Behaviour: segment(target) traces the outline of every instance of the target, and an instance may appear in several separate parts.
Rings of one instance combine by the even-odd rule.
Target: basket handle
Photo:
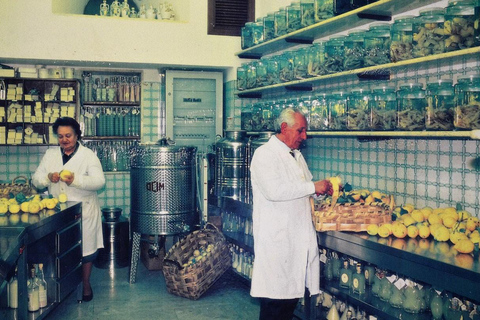
[[[16,184],[17,182],[17,180],[23,180],[26,182],[23,184],[29,185],[29,181],[27,177],[23,176],[18,176],[12,180],[12,184]]]
[[[210,228],[217,232],[225,241],[226,239],[224,235],[213,223],[209,222],[207,222],[204,227],[205,231],[208,228]]]
[[[165,265],[168,265],[176,267],[177,269],[182,270],[183,268],[177,261],[169,259],[164,259],[164,261],[163,261]]]

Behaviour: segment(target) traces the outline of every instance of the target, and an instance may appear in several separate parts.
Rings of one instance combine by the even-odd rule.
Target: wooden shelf
[[[256,95],[257,96],[266,91],[279,88],[297,86],[304,84],[312,83],[330,79],[351,75],[357,75],[360,77],[365,74],[371,73],[378,71],[406,66],[438,60],[442,60],[450,58],[464,56],[474,54],[480,54],[480,47],[475,47],[466,49],[428,56],[420,58],[411,59],[402,61],[356,69],[330,74],[293,81],[272,85],[234,92],[240,97],[248,97]]]
[[[317,23],[293,32],[259,44],[236,53],[239,58],[254,58],[258,59],[264,55],[296,46],[300,43],[304,43],[307,41],[310,43],[317,39],[321,38],[366,24],[375,20],[391,20],[391,16],[421,7],[433,3],[440,1],[438,0],[380,0],[376,2],[348,12]]]

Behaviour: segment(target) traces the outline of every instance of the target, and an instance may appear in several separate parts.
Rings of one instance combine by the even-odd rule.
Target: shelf
[[[112,102],[104,101],[106,102],[94,101],[89,101],[91,102],[86,101],[84,102],[83,103],[83,107],[87,107],[94,106],[92,107],[98,106],[96,107],[110,106],[114,106],[118,107],[123,106],[132,106],[132,107],[136,106],[140,107],[140,102]]]
[[[242,232],[234,232],[222,231],[222,232],[229,242],[251,253],[255,252],[254,251],[253,242],[253,236],[247,235]]]
[[[389,0],[379,0],[379,1],[317,23],[288,34],[276,38],[238,52],[236,55],[241,58],[254,58],[258,59],[264,55],[296,46],[300,42],[295,40],[300,39],[302,43],[308,42],[310,43],[317,39],[357,27],[376,20],[391,21],[391,16],[421,7],[433,3],[440,1],[438,0],[411,0],[407,1]]]
[[[81,140],[88,141],[113,141],[111,140],[117,141],[134,140],[138,140],[141,138],[138,136],[85,136],[81,138],[83,139]]]
[[[372,74],[373,72],[388,69],[392,69],[404,66],[412,65],[431,61],[442,60],[455,57],[459,57],[477,53],[480,53],[480,47],[476,47],[472,48],[466,49],[451,52],[427,56],[425,57],[406,60],[374,66],[351,70],[304,79],[298,80],[272,85],[234,92],[237,96],[247,98],[253,96],[258,97],[262,92],[274,89],[285,87],[300,86],[298,85],[318,82],[324,80],[351,75],[359,75],[359,78],[366,74]]]

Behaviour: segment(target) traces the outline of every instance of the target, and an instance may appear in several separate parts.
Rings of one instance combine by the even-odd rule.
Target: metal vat
[[[196,147],[164,145],[159,143],[154,145],[139,145],[134,151],[131,163],[131,224],[132,232],[143,234],[166,235],[173,235],[188,232],[193,225],[196,212],[195,189],[195,169]]]
[[[94,263],[97,268],[122,268],[128,266],[129,262],[129,223],[127,219],[121,215],[122,209],[118,208],[112,208],[102,208],[103,219],[102,224],[103,232],[104,248],[99,249],[99,252],[97,258]]]

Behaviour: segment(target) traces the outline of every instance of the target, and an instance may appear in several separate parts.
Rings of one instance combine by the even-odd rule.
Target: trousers
[[[298,298],[294,299],[278,299],[260,298],[260,315],[259,320],[291,320],[293,316],[294,311],[299,300]]]

